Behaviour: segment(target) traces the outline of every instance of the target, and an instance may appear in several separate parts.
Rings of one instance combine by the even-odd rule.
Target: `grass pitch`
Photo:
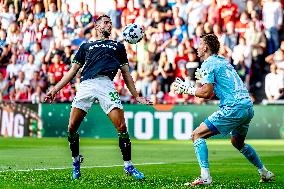
[[[132,140],[132,158],[137,168],[145,174],[146,179],[142,181],[137,181],[132,178],[125,175],[122,169],[122,162],[117,140],[93,139],[81,138],[81,152],[85,157],[85,161],[82,165],[82,176],[79,180],[71,181],[71,161],[69,149],[67,141],[62,138],[46,138],[40,139],[26,138],[22,139],[0,138],[0,188],[100,188],[178,188],[184,188],[183,183],[191,181],[200,174],[193,147],[191,141],[142,141]],[[231,145],[229,140],[209,140],[207,142],[209,150],[209,157],[213,184],[208,187],[199,186],[195,188],[238,188],[242,189],[253,188],[284,188],[284,140],[250,140],[246,142],[250,144],[258,151],[266,167],[276,174],[276,181],[271,183],[258,183],[259,177],[255,168],[236,150]]]

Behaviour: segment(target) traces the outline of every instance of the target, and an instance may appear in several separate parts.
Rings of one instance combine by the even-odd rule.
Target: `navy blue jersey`
[[[123,66],[128,63],[127,55],[126,52],[125,47],[122,43],[111,40],[98,40],[96,41],[82,44],[76,54],[72,62],[78,64],[82,67],[81,76],[81,81],[93,78],[100,75],[107,76],[112,80],[115,76],[119,68]]]

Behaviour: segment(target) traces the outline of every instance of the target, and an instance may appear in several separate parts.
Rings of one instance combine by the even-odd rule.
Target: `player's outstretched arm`
[[[139,95],[136,90],[134,82],[130,74],[128,65],[125,65],[120,68],[121,70],[122,75],[125,82],[127,86],[127,87],[132,95],[134,96],[136,101],[141,104],[146,104],[151,105],[154,103],[149,100],[143,97],[139,97]]]
[[[48,102],[52,102],[55,98],[56,93],[62,89],[65,85],[71,81],[76,74],[80,68],[80,65],[75,63],[74,62],[71,68],[63,77],[55,86],[54,88],[47,93],[45,98],[44,101],[45,102],[50,101]]]

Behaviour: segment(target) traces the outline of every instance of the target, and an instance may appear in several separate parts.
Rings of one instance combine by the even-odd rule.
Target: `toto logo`
[[[127,126],[130,121],[134,121],[134,136],[136,139],[145,140],[154,139],[154,134],[158,135],[159,140],[166,140],[171,137],[168,136],[171,135],[176,139],[179,140],[186,140],[190,139],[193,129],[193,115],[188,112],[153,112],[155,113],[145,111],[141,111],[136,113],[132,112],[127,112],[126,110],[125,114],[126,124]],[[167,125],[172,125],[173,127],[171,128]],[[159,133],[154,133],[157,129]],[[158,128],[154,128],[154,126],[158,126]]]

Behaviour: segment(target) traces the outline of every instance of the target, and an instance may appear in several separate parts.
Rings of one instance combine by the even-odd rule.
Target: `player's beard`
[[[102,32],[103,37],[105,38],[109,38],[110,34],[111,33],[105,30]]]

